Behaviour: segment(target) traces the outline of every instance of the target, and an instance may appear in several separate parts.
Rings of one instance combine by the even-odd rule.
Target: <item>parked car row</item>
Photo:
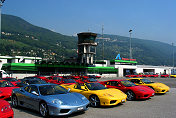
[[[67,115],[71,114],[75,112],[80,112],[88,110],[90,106],[94,107],[103,106],[113,106],[118,104],[122,104],[128,100],[147,99],[154,96],[157,93],[161,93],[163,94],[169,91],[169,87],[161,83],[155,83],[145,78],[140,78],[120,79],[116,80],[100,81],[94,78],[86,77],[77,78],[73,77],[51,76],[49,77],[39,76],[35,76],[33,77],[26,77],[20,80],[17,80],[13,78],[3,79],[5,80],[0,80],[0,99],[6,99],[11,98],[12,106],[16,108],[16,107],[20,106],[36,110],[42,115],[40,116],[46,117],[50,115],[59,116]],[[0,106],[1,112],[11,114],[13,118],[13,110],[9,105],[7,101],[5,106]],[[3,112],[3,110],[7,110],[9,112]],[[13,84],[10,82],[13,80]]]
[[[146,73],[142,73],[138,74],[136,73],[132,74],[128,74],[124,76],[129,78],[136,77],[165,77],[165,78],[169,77],[173,78],[171,77],[176,78],[176,75],[162,74],[158,75],[160,74],[148,73],[150,72],[144,72]]]

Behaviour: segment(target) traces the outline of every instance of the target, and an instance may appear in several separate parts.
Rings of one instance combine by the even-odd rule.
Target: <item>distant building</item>
[[[114,67],[114,70],[116,70],[116,77],[123,77],[128,74],[141,73],[150,72],[148,73],[159,74],[169,74],[170,76],[171,72],[171,71],[173,67],[161,66],[144,65],[137,65],[137,63],[136,59],[121,58],[119,53],[117,57],[115,58],[117,59],[109,60],[102,60],[96,61],[95,66],[98,67]]]

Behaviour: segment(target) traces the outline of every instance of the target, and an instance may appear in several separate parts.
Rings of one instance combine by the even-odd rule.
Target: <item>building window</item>
[[[12,59],[7,59],[7,63],[12,63]]]

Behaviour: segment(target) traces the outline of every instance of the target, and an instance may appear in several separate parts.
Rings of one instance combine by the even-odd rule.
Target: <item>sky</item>
[[[66,35],[74,35],[81,32],[85,32],[89,31],[97,33],[102,33],[102,26],[104,26],[104,34],[111,34],[125,36],[129,37],[129,30],[132,29],[132,38],[138,38],[143,39],[154,40],[167,43],[169,44],[174,43],[176,46],[176,0],[6,0],[3,4],[2,9],[2,13],[5,14],[14,15],[20,17],[34,25],[49,29],[56,32]]]

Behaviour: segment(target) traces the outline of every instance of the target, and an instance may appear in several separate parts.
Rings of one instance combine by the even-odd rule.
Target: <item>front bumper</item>
[[[155,89],[155,93],[162,94],[166,93],[167,91],[168,93],[170,89],[166,89],[160,88],[159,89]]]
[[[122,97],[120,98],[116,98],[118,99],[113,98],[115,99],[104,98],[100,98],[100,105],[103,106],[111,106],[116,105],[120,103],[125,103],[126,101],[126,97]]]
[[[11,97],[11,94],[0,94],[0,99],[7,99]]]
[[[136,93],[136,99],[147,99],[155,95],[155,93]]]
[[[58,116],[70,115],[71,114],[75,112],[79,112],[88,110],[89,104],[90,103],[87,103],[82,105],[76,106],[62,105],[58,106],[48,105],[49,113],[49,115]]]
[[[12,109],[11,111],[4,113],[1,114],[0,118],[14,118],[14,113]]]

